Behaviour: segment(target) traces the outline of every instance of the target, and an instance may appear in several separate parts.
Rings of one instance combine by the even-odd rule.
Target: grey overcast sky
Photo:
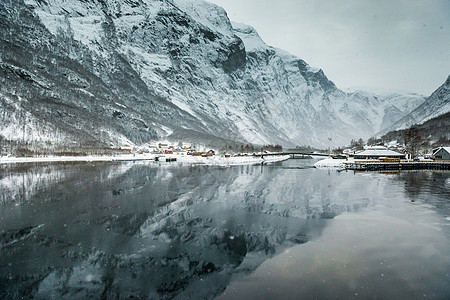
[[[225,8],[231,20],[251,25],[256,29],[267,44],[286,50],[303,59],[312,66],[322,68],[327,76],[340,88],[363,87],[416,92],[427,96],[444,83],[450,72],[450,0],[264,0],[207,0]]]

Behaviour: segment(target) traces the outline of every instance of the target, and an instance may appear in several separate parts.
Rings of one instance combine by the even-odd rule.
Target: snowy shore
[[[349,162],[349,160],[343,159],[334,159],[330,157],[329,157],[315,163],[314,166],[317,168],[331,168],[344,169],[345,167],[345,162]]]
[[[43,157],[0,157],[0,164],[23,163],[52,162],[97,162],[120,161],[148,161],[155,160],[156,157],[164,158],[176,158],[178,162],[192,164],[217,165],[223,166],[236,165],[259,164],[283,161],[289,159],[290,155],[285,155],[267,156],[263,158],[256,156],[245,156],[227,157],[217,156],[205,157],[174,155],[160,155],[150,154],[138,155],[128,154],[130,155],[110,156],[65,156]]]
[[[112,161],[120,159],[131,159],[134,157],[132,156],[59,156],[37,157],[4,157],[0,158],[0,164],[19,163],[25,163],[46,162],[90,162],[97,161],[95,162],[108,161]]]
[[[238,165],[259,164],[277,162],[287,160],[291,157],[288,155],[277,155],[275,156],[267,156],[264,158],[257,156],[246,156],[224,157],[220,156],[204,157],[199,157],[185,156],[177,157],[179,162],[188,163],[198,164],[213,165],[225,166]]]

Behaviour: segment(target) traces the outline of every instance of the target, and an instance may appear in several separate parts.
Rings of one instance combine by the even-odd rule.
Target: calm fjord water
[[[0,166],[0,298],[120,298],[137,297],[154,299],[163,298],[250,298],[257,299],[292,298],[405,298],[448,299],[450,295],[449,281],[450,265],[450,172],[360,173],[310,168],[316,160],[290,160],[286,162],[263,166],[214,167],[210,166],[148,163],[99,163],[7,165]]]

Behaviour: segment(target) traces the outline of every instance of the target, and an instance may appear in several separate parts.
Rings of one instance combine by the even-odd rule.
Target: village
[[[275,146],[269,145],[262,147],[258,151],[253,147],[242,147],[241,151],[237,152],[233,151],[227,151],[223,148],[219,150],[210,148],[204,145],[198,145],[184,144],[180,142],[176,145],[166,142],[158,142],[158,143],[142,145],[138,147],[120,147],[119,149],[124,153],[128,153],[128,155],[121,155],[113,159],[113,161],[128,160],[134,161],[141,160],[154,160],[160,162],[172,162],[176,161],[186,163],[213,165],[231,165],[254,164],[263,164],[273,162],[283,161],[292,157],[282,152],[281,146]],[[277,152],[267,150],[278,150]],[[250,152],[249,150],[255,150]]]
[[[204,145],[184,143],[183,142],[173,143],[166,141],[160,141],[136,146],[126,145],[111,149],[111,153],[104,155],[67,155],[20,157],[15,157],[3,152],[0,158],[0,163],[43,162],[99,161],[141,161],[174,162],[211,165],[224,165],[263,164],[282,161],[289,159],[324,158],[313,164],[317,168],[335,168],[361,170],[420,169],[450,169],[450,147],[437,147],[428,154],[411,154],[398,145],[366,145],[343,149],[327,150],[298,149],[300,148],[285,150],[280,146],[267,145],[259,147],[249,146],[228,149],[224,146],[219,150]]]
[[[16,157],[4,152],[0,157],[0,164],[7,163],[44,162],[90,162],[111,161],[115,162],[132,161],[136,162],[139,161],[176,162],[193,164],[220,165],[226,166],[231,165],[262,164],[287,160],[291,157],[281,152],[268,151],[268,149],[275,150],[281,150],[281,147],[268,145],[264,148],[259,148],[259,152],[252,147],[242,147],[242,151],[238,152],[212,149],[204,145],[198,145],[184,144],[179,142],[175,145],[167,141],[145,144],[138,146],[130,146],[128,145],[110,149],[109,154],[103,155],[47,155],[28,157]],[[246,150],[255,150],[252,152],[242,152]]]
[[[206,157],[214,156],[216,151],[209,149],[207,150],[206,146],[200,146],[200,150],[196,150],[194,146],[188,145],[184,145],[180,141],[177,146],[171,144],[167,142],[161,142],[154,144],[145,144],[138,147],[133,147],[127,146],[119,147],[119,149],[125,153],[129,153],[142,155],[146,154],[157,155],[172,155],[183,156],[188,155]],[[227,156],[230,157],[230,155]]]

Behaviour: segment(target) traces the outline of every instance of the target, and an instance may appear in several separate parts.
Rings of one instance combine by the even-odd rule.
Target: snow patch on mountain
[[[213,30],[220,33],[225,36],[230,36],[234,39],[233,29],[230,21],[225,10],[221,7],[212,3],[206,1],[200,0],[172,0],[173,4],[183,12],[188,15],[196,21],[204,26]]]
[[[254,28],[245,24],[234,22],[232,22],[233,29],[237,36],[239,36],[243,41],[247,52],[254,52],[258,50],[263,50],[267,48],[268,48],[268,46],[261,38],[257,32]]]

